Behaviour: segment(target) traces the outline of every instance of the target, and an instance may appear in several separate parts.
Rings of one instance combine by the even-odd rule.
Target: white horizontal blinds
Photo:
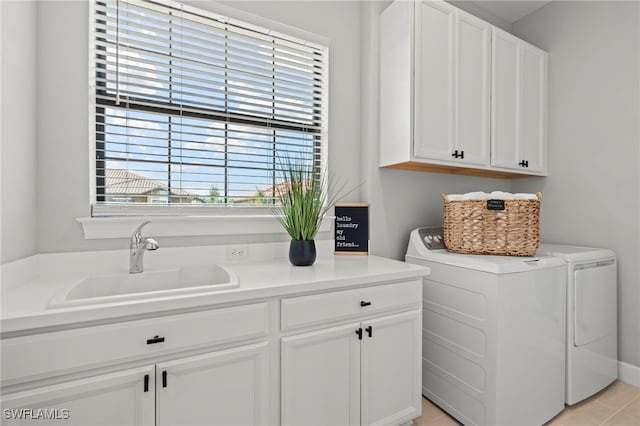
[[[211,203],[238,204],[271,202],[278,182],[277,166],[283,157],[294,157],[315,165],[319,174],[323,139],[326,129],[327,51],[324,47],[174,3],[133,0],[96,1],[95,26],[96,75],[96,195],[97,203],[158,204]]]

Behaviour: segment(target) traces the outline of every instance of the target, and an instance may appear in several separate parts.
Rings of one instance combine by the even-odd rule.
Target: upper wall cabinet
[[[527,68],[535,62],[529,52],[544,53],[523,42],[517,54],[521,61],[509,63],[507,58],[492,57],[492,43],[495,51],[506,50],[502,45],[496,50],[496,29],[489,24],[443,1],[419,0],[415,2],[396,1],[383,11],[380,22],[380,165],[384,167],[499,177],[509,177],[545,173],[545,132],[546,96],[540,97],[546,90],[546,78],[536,79],[541,75],[546,76],[546,58],[535,71]],[[492,95],[501,96],[499,104],[492,103]],[[503,78],[508,84],[501,88]],[[507,116],[510,108],[512,117]]]
[[[417,6],[414,22],[415,27],[414,64],[415,69],[414,92],[414,157],[424,159],[439,160],[453,164],[467,164],[485,166],[489,164],[489,115],[490,25],[443,2],[439,3],[424,3]]]
[[[495,167],[517,170],[546,175],[546,121],[547,89],[547,53],[497,28],[492,29],[492,116],[491,165]]]

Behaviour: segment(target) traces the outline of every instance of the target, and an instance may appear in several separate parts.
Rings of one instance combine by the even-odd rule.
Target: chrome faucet
[[[149,251],[157,250],[159,247],[158,243],[152,238],[147,238],[142,236],[142,228],[152,221],[146,221],[136,228],[136,229],[131,236],[130,243],[130,264],[129,273],[139,273],[143,272],[143,258],[145,250],[151,250]]]

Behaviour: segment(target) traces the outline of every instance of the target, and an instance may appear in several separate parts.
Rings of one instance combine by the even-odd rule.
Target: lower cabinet
[[[153,426],[155,421],[154,366],[147,366],[63,383],[6,395],[2,399],[2,425],[30,425],[63,424],[67,426],[108,425],[130,425]]]
[[[422,279],[378,283],[343,290],[319,292],[193,312],[69,329],[2,339],[0,350],[1,425],[150,426],[318,425],[323,426],[363,425],[401,425],[421,415],[421,317]]]
[[[264,425],[268,423],[268,410],[269,406],[268,389],[269,374],[268,367],[268,346],[266,342],[258,344],[156,364],[156,426],[193,425]]]
[[[398,425],[418,417],[421,412],[421,336],[421,311],[416,310],[377,318],[299,334],[282,338],[281,359],[282,425]]]
[[[72,381],[2,396],[2,425],[43,424],[58,424],[83,426],[94,425],[138,425],[142,426],[183,425],[263,425],[268,423],[268,344],[264,342],[160,363],[144,367]]]

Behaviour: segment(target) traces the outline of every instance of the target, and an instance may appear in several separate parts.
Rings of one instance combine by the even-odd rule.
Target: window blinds
[[[95,170],[96,205],[208,205],[212,204],[245,205],[272,203],[279,180],[278,166],[287,158],[305,162],[320,173],[327,125],[328,51],[326,47],[173,2],[137,0],[100,0],[95,3],[94,41],[95,65]]]

